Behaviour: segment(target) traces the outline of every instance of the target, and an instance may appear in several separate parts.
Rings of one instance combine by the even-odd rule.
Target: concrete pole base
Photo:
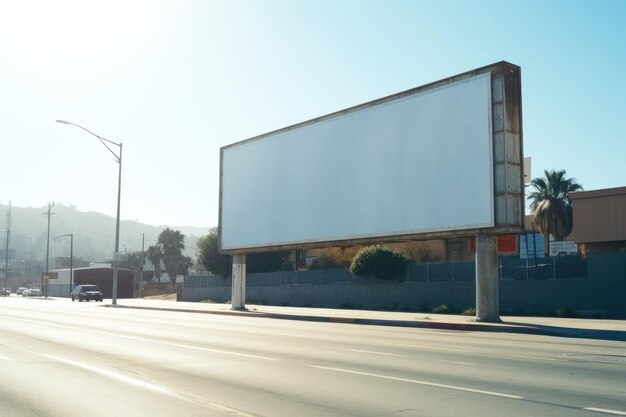
[[[497,250],[497,237],[491,233],[483,232],[478,232],[476,240],[476,321],[497,323],[501,322],[499,314],[499,280]]]
[[[245,305],[246,270],[246,255],[233,255],[232,276],[232,284],[231,307],[232,310],[246,310]]]

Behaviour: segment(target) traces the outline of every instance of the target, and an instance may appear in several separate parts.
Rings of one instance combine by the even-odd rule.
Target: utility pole
[[[45,279],[44,286],[45,284],[44,290],[44,294],[45,298],[48,298],[49,280],[49,254],[50,232],[50,216],[57,213],[51,213],[51,208],[55,203],[49,203],[47,212],[41,214],[47,215],[47,235],[46,258],[46,270],[44,279]]]
[[[4,284],[5,292],[1,295],[6,296],[6,290],[8,287],[8,267],[9,245],[10,226],[11,214],[11,203],[10,200],[7,208],[6,219],[7,217],[6,224],[6,231],[5,264],[5,275]]]
[[[145,233],[142,233],[142,240],[141,259],[142,261],[140,273],[139,292],[139,297],[140,299],[142,295],[143,275],[145,260],[145,254],[144,250],[145,238]]]

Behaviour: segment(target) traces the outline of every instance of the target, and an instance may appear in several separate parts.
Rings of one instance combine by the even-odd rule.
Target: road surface
[[[626,416],[626,342],[505,334],[416,329],[296,321],[103,307],[101,303],[80,303],[62,299],[33,299],[14,296],[0,299],[0,416],[22,417],[39,416],[264,416],[271,417],[380,416],[499,416]]]

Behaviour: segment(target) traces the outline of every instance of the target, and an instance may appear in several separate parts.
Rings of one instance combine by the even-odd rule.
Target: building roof
[[[609,196],[626,195],[626,186],[624,187],[619,187],[602,189],[585,191],[580,191],[568,193],[571,200],[576,200],[580,199],[602,197]]]
[[[573,237],[576,242],[581,243],[603,242],[626,241],[626,187],[619,187],[596,190],[575,192],[569,194],[573,204]]]

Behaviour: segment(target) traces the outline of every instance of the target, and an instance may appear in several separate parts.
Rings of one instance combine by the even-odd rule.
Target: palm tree
[[[152,245],[148,247],[147,253],[147,257],[149,261],[153,264],[154,268],[154,273],[155,277],[160,284],[161,268],[161,261],[164,255],[162,251],[160,246],[158,245]]]
[[[552,234],[557,241],[562,240],[571,233],[573,225],[572,204],[568,193],[584,189],[581,185],[577,183],[575,178],[566,178],[566,170],[554,171],[544,170],[545,178],[539,177],[535,178],[531,181],[531,185],[535,190],[528,195],[527,199],[531,201],[530,207],[533,213],[533,225],[544,235],[546,247],[549,240],[549,235]]]
[[[174,289],[177,274],[181,269],[181,265],[184,261],[182,252],[185,248],[184,241],[184,235],[178,230],[173,230],[168,227],[159,234],[158,243],[162,246],[164,258],[163,258],[165,267],[172,283],[172,289]]]

